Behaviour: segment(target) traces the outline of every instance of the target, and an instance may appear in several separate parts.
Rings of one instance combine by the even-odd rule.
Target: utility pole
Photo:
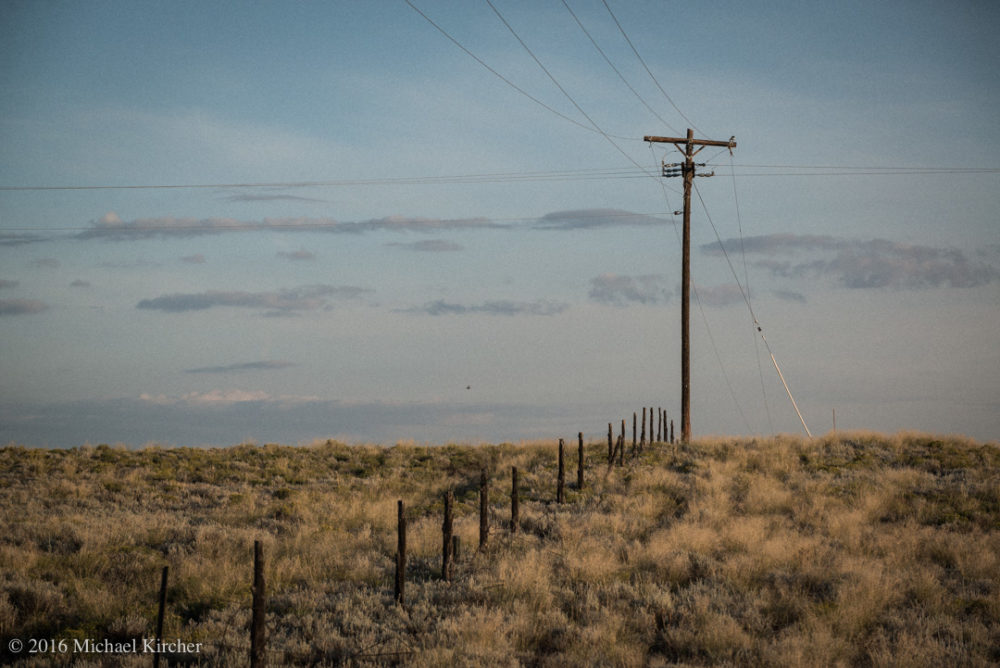
[[[727,141],[694,139],[693,130],[689,128],[685,138],[645,136],[644,141],[654,143],[672,143],[685,155],[685,161],[681,164],[662,164],[662,177],[670,177],[683,176],[684,182],[683,233],[682,252],[681,325],[682,332],[681,347],[681,441],[687,443],[691,437],[690,400],[690,255],[690,203],[691,189],[695,172],[694,156],[706,146],[726,147],[731,151],[737,145],[732,137]],[[711,176],[711,173],[697,176]]]

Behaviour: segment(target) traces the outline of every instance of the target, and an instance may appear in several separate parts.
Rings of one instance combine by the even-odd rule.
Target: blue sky
[[[696,435],[803,431],[750,317],[738,279],[812,432],[851,428],[965,433],[980,439],[1000,438],[1000,204],[997,109],[1000,104],[1000,9],[992,2],[691,3],[576,0],[443,3],[403,0],[365,3],[5,2],[0,12],[0,441],[52,447],[105,442],[227,445],[243,441],[299,443],[329,437],[372,442],[497,441],[599,434],[645,404],[679,414],[680,180],[656,178],[660,162],[679,159],[672,145],[646,145],[644,134],[736,138],[736,150],[704,149],[713,177],[697,179],[693,207],[693,427]]]

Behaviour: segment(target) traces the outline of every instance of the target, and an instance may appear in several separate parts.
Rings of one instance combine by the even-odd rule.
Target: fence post
[[[560,438],[558,444],[558,465],[557,488],[557,503],[564,504],[564,487],[565,477],[564,454],[564,439]]]
[[[442,528],[443,533],[442,572],[442,578],[447,581],[451,582],[453,573],[453,492],[450,490],[446,492],[444,499],[444,516]]]
[[[633,415],[633,422],[632,437],[632,451],[634,455],[637,447],[637,414],[634,410]]]
[[[650,439],[651,444],[655,437],[654,420],[653,411],[653,407],[649,407],[649,417]]]
[[[608,426],[608,460],[609,466],[613,461],[613,455],[614,457],[613,447],[612,424],[609,421]]]
[[[400,605],[405,605],[405,573],[407,557],[406,552],[406,519],[404,513],[404,502],[398,499],[397,506],[397,556],[394,599]]]
[[[488,518],[488,483],[487,468],[481,469],[480,484],[480,519],[479,542],[479,549],[484,551],[488,538],[489,527]]]
[[[647,408],[643,407],[642,412],[642,419],[641,438],[640,443],[646,443],[646,409]]]
[[[672,445],[675,441],[674,436],[674,422],[672,418],[670,421],[670,438],[669,440]]]
[[[162,571],[158,605],[158,613],[156,627],[156,633],[157,649],[154,655],[153,664],[154,668],[159,668],[160,656],[161,655],[160,648],[162,643],[166,601],[168,574],[168,566],[164,566]]]
[[[621,434],[618,439],[618,465],[619,467],[623,466],[624,438]]]
[[[264,573],[264,562],[262,542],[257,539],[254,543],[254,572],[252,594],[251,645],[250,654],[250,666],[254,668],[265,665],[266,649],[266,631],[265,627],[266,607],[266,587]]]
[[[519,529],[519,501],[518,478],[518,472],[517,467],[512,466],[512,478],[511,501],[511,533],[517,533]]]
[[[584,445],[582,432],[578,432],[578,461],[577,484],[578,490],[582,490],[584,482]]]

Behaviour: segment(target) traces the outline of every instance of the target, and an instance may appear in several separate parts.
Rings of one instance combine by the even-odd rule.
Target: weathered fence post
[[[406,553],[407,549],[406,542],[406,520],[404,512],[404,502],[398,499],[397,506],[397,556],[394,599],[400,605],[405,605],[405,574],[407,557]]]
[[[662,408],[658,408],[657,417],[657,442],[662,442]]]
[[[633,422],[632,437],[632,449],[634,455],[637,447],[637,416],[636,412],[633,412]]]
[[[653,443],[655,436],[654,422],[653,411],[653,407],[649,407],[649,418],[650,438],[650,442]]]
[[[164,566],[162,570],[160,592],[159,590],[158,613],[156,627],[156,651],[154,655],[153,664],[154,668],[158,668],[161,654],[160,649],[163,637],[163,630],[165,614],[168,574],[168,566]]]
[[[266,587],[264,573],[264,562],[262,542],[257,539],[254,543],[254,572],[252,592],[251,645],[250,654],[250,666],[254,668],[265,665],[266,651]]]
[[[564,504],[564,489],[565,477],[564,454],[564,439],[560,438],[558,442],[558,465],[557,488],[557,503]]]
[[[613,440],[612,423],[608,423],[608,461],[609,465],[613,462],[613,458],[614,454],[613,449]]]
[[[451,581],[453,573],[453,492],[450,490],[446,492],[444,499],[444,515],[442,529],[443,533],[442,572],[442,578],[447,581]]]
[[[618,465],[619,467],[623,466],[624,448],[624,436],[620,434],[618,441]]]
[[[578,490],[582,490],[584,482],[584,451],[583,432],[578,432],[578,461],[577,484]]]
[[[672,445],[675,441],[674,436],[674,422],[672,418],[670,421],[670,438],[669,440]]]
[[[488,538],[489,529],[488,514],[488,483],[487,468],[481,469],[480,486],[480,519],[479,542],[479,549],[484,551]]]
[[[511,509],[511,533],[517,533],[519,529],[519,500],[518,477],[518,472],[517,467],[512,467]]]
[[[640,442],[645,444],[646,440],[646,409],[647,408],[643,407],[642,412],[642,422],[641,437]]]

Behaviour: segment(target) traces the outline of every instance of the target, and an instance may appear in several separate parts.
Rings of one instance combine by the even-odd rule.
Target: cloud
[[[800,303],[806,303],[807,299],[803,294],[795,291],[781,290],[775,290],[771,293],[778,298],[786,301],[790,301]]]
[[[77,279],[70,283],[70,287],[75,287],[86,288],[91,287],[91,283],[87,281],[81,279]]]
[[[671,291],[664,286],[666,279],[663,275],[651,275],[625,276],[613,274],[603,274],[591,279],[590,299],[597,302],[617,306],[625,306],[631,303],[645,304],[650,305],[668,303],[671,297]]]
[[[51,269],[58,268],[61,266],[59,261],[54,258],[41,258],[33,260],[30,264],[33,266],[44,268],[49,268]]]
[[[15,288],[20,284],[19,281],[13,280],[0,279],[0,289],[11,288]]]
[[[236,404],[269,402],[275,400],[268,393],[261,391],[231,390],[213,390],[206,392],[194,392],[188,393],[179,398],[162,395],[151,395],[144,393],[140,395],[140,401],[160,406],[177,405],[200,406],[227,406]]]
[[[479,314],[511,316],[520,315],[547,316],[556,315],[566,310],[569,305],[541,300],[530,302],[518,302],[506,300],[490,300],[478,305],[465,305],[446,302],[442,300],[438,300],[406,311],[412,313],[420,313],[434,316]]]
[[[738,285],[734,283],[714,286],[696,286],[697,297],[702,305],[718,307],[725,306],[744,301],[743,295]]]
[[[327,200],[284,194],[261,194],[242,193],[230,195],[224,198],[226,201],[235,202],[252,202],[275,201],[289,201],[312,202],[327,202]]]
[[[408,250],[426,252],[450,252],[463,250],[463,246],[454,242],[438,239],[433,239],[406,243],[400,242],[389,242],[384,245],[388,247],[398,247]]]
[[[374,292],[372,289],[353,286],[311,285],[285,289],[274,292],[214,291],[185,294],[181,293],[164,295],[154,298],[140,301],[136,308],[140,309],[159,310],[170,313],[203,310],[221,306],[266,309],[271,314],[285,314],[296,311],[312,311],[328,307],[330,298],[343,299],[353,299]]]
[[[910,289],[945,287],[966,288],[981,286],[1000,279],[1000,271],[990,264],[971,260],[959,249],[900,243],[882,239],[864,241],[811,235],[776,234],[744,238],[741,245],[740,239],[727,239],[721,245],[727,252],[738,253],[742,248],[746,253],[772,256],[786,254],[818,253],[818,257],[800,261],[765,259],[754,262],[754,266],[765,269],[775,276],[786,278],[829,278],[844,287],[855,289],[885,288]],[[708,244],[701,247],[702,252],[711,255],[722,254],[719,244]]]
[[[285,361],[277,361],[265,360],[254,362],[240,363],[222,366],[215,366],[186,369],[185,373],[197,373],[218,374],[240,372],[263,370],[277,370],[297,366],[293,363]]]
[[[32,234],[22,233],[16,233],[0,232],[0,247],[13,247],[35,243],[50,241],[51,238]]]
[[[180,258],[181,261],[188,264],[205,264],[206,260],[205,256],[199,253],[192,255],[188,256],[184,256]]]
[[[75,235],[79,240],[133,241],[157,238],[178,238],[241,232],[268,231],[344,233],[357,234],[376,231],[415,232],[429,232],[441,230],[505,228],[509,226],[494,223],[485,218],[453,219],[437,219],[395,216],[352,222],[343,222],[330,218],[268,218],[252,221],[229,218],[177,218],[169,217],[136,219],[131,221],[123,221],[115,212],[109,212],[96,221],[91,221],[89,228]]]
[[[299,250],[290,252],[284,251],[280,251],[276,254],[279,257],[293,261],[311,261],[316,259],[316,255],[308,250],[301,249]]]
[[[668,224],[672,221],[644,214],[640,214],[616,209],[584,209],[553,212],[545,215],[536,222],[533,227],[540,230],[572,230],[632,226],[662,226]]]
[[[37,300],[19,299],[5,299],[0,301],[0,316],[22,315],[39,313],[48,310],[49,306],[43,302]]]

